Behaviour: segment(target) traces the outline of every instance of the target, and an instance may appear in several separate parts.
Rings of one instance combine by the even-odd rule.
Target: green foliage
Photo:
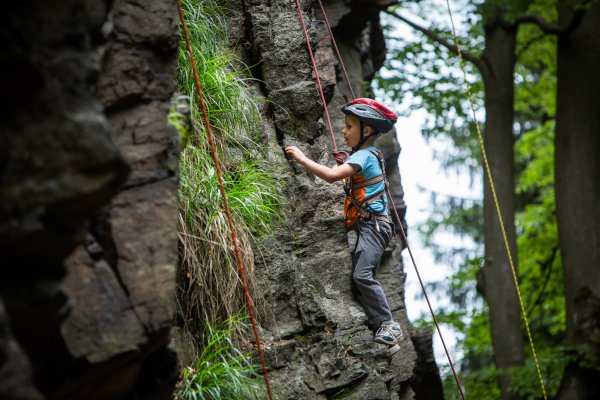
[[[439,322],[450,325],[458,332],[456,348],[452,353],[457,355],[457,349],[463,350],[462,360],[453,360],[458,366],[462,386],[468,399],[497,400],[501,397],[497,381],[497,371],[493,363],[493,351],[489,323],[487,305],[479,300],[462,309],[450,312],[444,311],[438,316]],[[444,391],[447,399],[460,399],[456,384],[449,365],[444,363],[440,367],[443,379]]]
[[[227,46],[227,33],[223,12],[216,1],[183,0],[183,5],[190,38],[210,123],[215,132],[228,197],[233,211],[253,233],[259,234],[269,228],[272,218],[277,217],[276,208],[280,201],[276,180],[268,167],[258,162],[263,159],[260,146],[251,139],[263,130],[264,124],[257,103],[263,99],[252,97],[244,73],[246,69],[236,70],[235,66],[241,64]],[[181,135],[192,139],[184,149],[181,165],[182,169],[182,184],[180,194],[186,204],[185,210],[189,212],[188,219],[193,216],[195,207],[204,207],[210,209],[209,216],[212,221],[220,207],[221,201],[213,162],[207,157],[210,153],[203,126],[185,41],[181,39],[178,63],[178,87],[191,101],[193,134]],[[223,138],[235,148],[228,148],[219,138]]]
[[[177,386],[175,396],[176,400],[207,400],[230,399],[260,399],[264,398],[265,387],[261,377],[256,372],[258,368],[248,362],[252,354],[240,352],[232,339],[235,331],[242,321],[233,317],[220,327],[213,327],[211,323],[206,323],[207,331],[206,340],[202,349],[192,366],[186,367],[182,372],[181,379]]]
[[[180,136],[180,140],[181,148],[185,148],[187,145],[192,134],[188,114],[189,112],[187,104],[184,104],[183,101],[188,102],[187,97],[181,95],[174,98],[171,104],[168,115],[168,124],[176,129]]]
[[[558,391],[562,376],[565,368],[568,363],[575,360],[576,357],[571,353],[562,345],[557,344],[551,347],[540,347],[538,354],[542,376],[544,380],[546,390],[550,398],[555,398]],[[541,398],[540,387],[535,366],[531,355],[524,366],[512,368],[508,370],[511,377],[511,387],[513,391],[528,400],[536,400]]]
[[[376,75],[374,81],[376,87],[382,90],[396,102],[401,103],[404,98],[410,100],[410,105],[405,109],[405,114],[418,110],[427,110],[426,122],[422,130],[424,137],[444,140],[451,151],[435,154],[444,168],[450,168],[473,175],[480,169],[480,151],[477,144],[475,126],[469,122],[471,112],[464,87],[463,78],[458,57],[448,51],[442,46],[418,32],[414,34],[423,40],[412,40],[395,33],[393,29],[399,22],[394,20],[384,26],[388,48],[388,56],[382,73]],[[430,0],[424,0],[414,4],[404,3],[391,8],[392,11],[417,21],[421,19],[425,21],[423,25],[449,43],[454,43],[449,24],[442,26],[438,21],[448,21],[446,8]],[[481,18],[475,12],[478,5],[465,1],[459,1],[458,7],[464,8],[472,18],[472,23],[467,32],[459,32],[461,48],[474,54],[479,55],[483,48],[483,32],[480,22]],[[477,70],[472,64],[466,64],[467,73],[472,86],[477,109],[482,109],[483,93]],[[394,18],[386,15],[384,21]]]
[[[561,262],[555,211],[554,176],[554,119],[556,103],[556,37],[545,35],[534,24],[523,24],[518,26],[515,78],[515,145],[517,213],[516,220],[518,243],[520,286],[549,396],[556,394],[566,363],[575,359],[563,344],[566,326]],[[437,290],[449,295],[453,305],[440,313],[440,322],[454,328],[458,338],[457,348],[462,355],[461,376],[468,398],[497,399],[501,396],[495,377],[501,372],[510,374],[515,391],[530,399],[540,399],[541,393],[530,353],[526,366],[499,372],[494,366],[487,307],[475,290],[477,272],[482,264],[481,203],[471,200],[433,194],[431,218],[419,228],[427,246],[433,249],[436,260],[452,265],[453,275],[450,281],[438,283]],[[388,24],[386,35],[391,52],[386,64],[387,71],[377,76],[377,86],[398,101],[406,97],[411,103],[405,113],[424,108],[430,115],[423,130],[424,137],[440,139],[451,148],[444,154],[437,153],[443,168],[453,167],[459,171],[480,174],[480,154],[472,128],[465,120],[468,114],[467,99],[456,57],[420,33],[414,34],[422,40],[411,40],[394,34],[393,24]],[[453,2],[454,17],[465,22],[458,32],[461,47],[476,57],[484,53],[484,23],[500,10],[506,21],[511,22],[525,11],[538,14],[549,21],[556,21],[555,2],[548,0],[522,1],[487,0],[482,2]],[[405,2],[395,7],[395,11],[425,26],[448,42],[452,42],[449,28],[433,22],[447,20],[447,14],[435,19],[435,9],[427,0],[413,3]],[[460,249],[440,246],[436,240],[439,232],[449,232],[473,239],[475,246]],[[444,370],[447,398],[457,398],[453,379],[447,366]],[[474,84],[476,108],[481,109],[484,92],[481,85]],[[469,81],[478,83],[476,67],[466,64]]]
[[[414,32],[417,40],[397,34],[393,29],[399,22],[386,15],[384,21],[390,21],[384,26],[388,48],[388,57],[382,73],[375,75],[375,85],[398,103],[407,98],[411,103],[405,110],[406,114],[419,110],[427,110],[427,117],[421,132],[425,138],[444,143],[446,151],[433,154],[444,169],[468,174],[474,183],[480,175],[480,152],[474,124],[469,122],[471,113],[463,82],[463,78],[458,57],[419,32]],[[470,261],[479,258],[481,250],[483,213],[481,200],[447,196],[431,193],[431,215],[427,222],[417,227],[427,247],[431,249],[437,262],[443,262],[454,267],[455,273],[460,273]],[[425,0],[413,4],[404,2],[391,10],[414,21],[426,21],[420,24],[444,39],[448,43],[454,43],[449,24],[443,25],[442,21],[448,22],[447,9],[431,1]],[[460,1],[453,7],[463,9],[469,20],[468,31],[458,31],[461,48],[475,55],[481,54],[483,47],[483,31],[476,3]],[[472,86],[477,109],[483,105],[482,89],[476,68],[470,64],[466,64],[467,73]],[[465,238],[465,242],[472,242],[475,246],[447,247],[439,245],[437,238],[439,233],[449,232]],[[464,293],[475,289],[472,281],[452,292],[453,300],[463,303],[466,299]]]
[[[247,84],[249,80],[248,71],[228,47],[228,38],[224,13],[217,0],[183,0],[182,2],[197,70],[199,76],[209,120],[212,127],[230,142],[240,145],[246,139],[254,139],[262,131],[263,123],[257,103],[264,100],[251,95]],[[181,38],[178,60],[178,90],[190,98],[193,119],[199,122],[201,118],[201,109],[198,103],[195,85],[186,42]]]
[[[277,190],[278,186],[278,182],[273,174],[268,172],[257,161],[247,157],[239,164],[229,180],[226,189],[230,205],[237,213],[251,232],[252,233],[258,235],[268,232],[272,226],[272,221],[274,217],[278,218],[277,209],[280,203],[279,194]]]
[[[278,217],[277,210],[280,200],[276,178],[247,154],[240,163],[230,164],[224,179],[224,184],[230,207],[242,229],[246,228],[254,234],[259,235],[268,231],[271,227],[273,218]],[[205,234],[211,234],[208,230],[213,229],[212,223],[223,217],[222,200],[214,163],[208,150],[189,144],[181,156],[180,168],[181,172],[179,195],[181,206],[187,223],[198,228],[197,222],[200,218],[207,223]]]
[[[500,11],[504,15],[502,15],[505,20],[510,23],[514,23],[516,18],[526,12],[532,2],[531,0],[487,0],[479,6],[480,11],[484,17],[485,20],[495,17]]]
[[[246,69],[229,48],[224,11],[216,0],[183,0],[182,3],[203,95],[219,161],[223,182],[242,254],[244,269],[256,308],[264,307],[261,294],[255,282],[253,251],[249,237],[261,235],[270,229],[278,216],[277,211],[281,198],[273,166],[266,163],[264,149],[254,141],[263,133],[264,125],[259,109],[260,99],[252,96]],[[207,333],[204,321],[223,321],[245,306],[245,297],[233,248],[230,228],[226,217],[216,169],[197,97],[195,84],[186,44],[182,34],[178,62],[178,89],[189,101],[189,113],[176,109],[172,111],[169,120],[180,131],[184,147],[180,157],[180,184],[179,188],[180,214],[179,222],[180,262],[178,277],[178,297],[181,317],[184,327],[199,344]]]
[[[517,189],[518,194],[528,193],[529,202],[517,215],[517,227],[519,232],[518,243],[520,255],[519,262],[522,281],[521,286],[522,291],[527,294],[528,316],[533,319],[533,323],[540,328],[547,325],[543,336],[560,337],[566,329],[566,320],[563,290],[561,258],[559,252],[558,232],[555,211],[553,152],[553,123],[549,122],[523,135],[515,148],[518,159],[528,158],[527,164],[521,173]]]
[[[496,400],[501,398],[501,394],[497,382],[497,370],[492,364],[481,368],[469,374],[469,380],[465,384],[465,390],[471,398],[485,400]]]
[[[515,114],[518,139],[515,145],[515,160],[519,174],[516,188],[519,210],[516,216],[516,224],[518,235],[519,266],[521,280],[520,285],[532,331],[546,389],[550,398],[556,394],[566,364],[573,359],[563,344],[566,328],[566,316],[562,267],[555,210],[554,175],[554,119],[556,104],[556,37],[544,36],[536,26],[526,25],[520,28],[518,37],[519,57],[515,75]],[[528,399],[540,399],[540,390],[532,355],[529,353],[527,365],[509,371],[514,390]],[[556,20],[556,9],[543,0],[532,3],[530,10],[550,21]]]

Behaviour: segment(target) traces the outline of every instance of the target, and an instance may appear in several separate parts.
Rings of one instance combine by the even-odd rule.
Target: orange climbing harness
[[[368,219],[375,222],[378,231],[379,227],[378,221],[388,222],[392,223],[388,216],[367,211],[367,207],[382,198],[386,195],[385,191],[388,184],[385,174],[385,162],[382,155],[379,151],[369,150],[377,159],[381,168],[382,174],[366,180],[358,180],[356,175],[352,175],[347,181],[345,181],[343,187],[347,197],[344,206],[343,211],[344,221],[347,228],[352,228],[359,219]],[[366,187],[379,184],[383,181],[384,185],[380,191],[366,198]]]
[[[222,178],[219,160],[214,142],[200,83],[199,80],[184,14],[180,0],[178,0],[178,6],[179,14],[189,55],[197,93],[201,108],[207,134],[218,179],[221,196],[231,234],[231,238],[235,253],[240,275],[243,285],[246,302],[250,316],[265,383],[269,400],[273,399],[261,342],[256,322],[252,299],[250,294],[243,261],[237,238],[237,234],[234,226],[225,189]]]
[[[427,303],[448,360],[458,389],[463,400],[465,400],[465,396],[453,363],[444,339],[421,277],[399,216],[398,214],[390,192],[389,185],[385,185],[392,212],[395,219],[400,229],[401,236],[408,250],[412,263],[417,275],[421,288]],[[339,165],[343,162],[342,158],[337,150],[329,116],[324,97],[311,45],[300,5],[299,0],[295,0],[299,15],[300,22],[305,36],[306,42],[316,78],[317,82],[317,86],[323,102],[323,106],[327,119],[331,135],[333,152],[333,156]],[[321,0],[318,0],[321,9],[330,34],[332,43],[335,49],[346,80],[349,87],[353,95],[352,87],[345,69],[343,61],[337,48],[336,42],[323,6]]]

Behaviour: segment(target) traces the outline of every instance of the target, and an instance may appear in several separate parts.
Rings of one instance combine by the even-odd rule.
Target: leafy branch
[[[424,27],[396,12],[385,10],[384,12],[402,21],[416,30],[424,34],[432,40],[444,47],[458,56],[459,50],[457,46],[442,37],[432,29]],[[460,49],[463,58],[477,66],[482,71],[485,66],[482,60],[471,53]]]

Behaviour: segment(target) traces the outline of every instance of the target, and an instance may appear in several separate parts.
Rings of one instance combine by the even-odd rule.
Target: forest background
[[[171,398],[177,381],[183,398],[264,398],[264,386],[257,368],[245,318],[230,318],[246,306],[217,179],[196,104],[186,45],[180,40],[176,2],[172,0],[87,2],[1,3],[2,71],[5,104],[0,139],[0,246],[3,256],[0,290],[0,398],[47,399]],[[600,162],[600,2],[583,0],[485,0],[452,2],[463,58],[503,218],[498,220],[490,184],[484,178],[481,152],[453,36],[445,16],[445,1],[329,0],[326,5],[338,10],[337,38],[356,63],[353,76],[365,82],[360,95],[371,96],[371,77],[384,58],[379,13],[390,6],[384,21],[411,29],[411,38],[388,31],[388,76],[381,75],[376,90],[395,104],[409,104],[401,113],[426,112],[423,135],[437,151],[437,143],[450,144],[438,159],[444,171],[457,171],[482,182],[482,199],[438,195],[423,202],[434,205],[426,224],[408,227],[411,240],[419,236],[453,272],[446,281],[431,287],[443,327],[457,331],[458,348],[451,351],[468,399],[600,399],[600,273]],[[259,310],[274,391],[284,398],[357,398],[444,399],[429,352],[430,329],[414,329],[406,317],[400,242],[392,243],[378,275],[395,304],[398,320],[411,336],[390,359],[387,346],[375,346],[354,305],[349,278],[338,272],[350,265],[346,234],[340,223],[342,192],[296,169],[282,157],[281,145],[300,144],[315,158],[329,160],[315,84],[294,3],[265,0],[185,0],[184,6],[209,107],[205,115],[219,136],[227,193],[248,267],[249,286]],[[326,32],[313,0],[301,1],[328,76],[329,108],[338,110],[348,100]],[[388,134],[381,138],[381,149],[394,151],[386,166],[395,168],[398,144]],[[460,246],[444,249],[437,240],[448,232],[459,237]],[[459,397],[447,373],[445,399]],[[420,160],[402,172],[422,171],[430,160]],[[171,339],[184,343],[174,352]],[[409,215],[423,204],[409,204]],[[504,243],[514,256],[509,264]]]
[[[599,93],[599,79],[590,66],[599,65],[598,2],[538,1],[489,1],[482,2],[456,1],[451,4],[467,77],[473,94],[475,112],[485,136],[486,151],[522,297],[528,328],[523,327],[520,306],[489,183],[484,176],[482,154],[445,0],[406,2],[389,10],[382,20],[387,29],[388,60],[377,81],[378,93],[402,106],[397,110],[406,117],[423,119],[422,136],[433,146],[435,158],[446,175],[468,177],[472,187],[462,195],[430,192],[429,218],[410,230],[432,253],[436,262],[449,268],[449,278],[427,283],[440,308],[439,320],[456,334],[454,353],[463,357],[459,367],[470,399],[539,399],[546,395],[552,398],[595,398],[598,394],[598,266],[599,166],[594,156],[600,152],[598,133],[598,106],[591,96]],[[423,173],[421,165],[413,170],[401,162],[404,183],[417,181],[427,188],[428,182],[405,177]],[[446,362],[446,398],[454,398],[453,378]],[[402,123],[397,126],[405,158],[407,150]],[[410,214],[424,206],[407,201]],[[539,363],[544,389],[536,375],[535,358]],[[412,29],[412,35],[403,35],[399,25]],[[535,345],[535,357],[528,339],[527,328]],[[472,196],[473,191],[481,190],[483,181],[483,196]],[[432,320],[425,315],[419,323]]]

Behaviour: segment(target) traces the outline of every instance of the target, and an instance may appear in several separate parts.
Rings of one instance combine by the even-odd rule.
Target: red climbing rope
[[[356,97],[355,93],[352,86],[340,53],[328,19],[327,14],[324,8],[321,0],[318,0],[319,5],[323,15],[327,27],[330,35],[332,44],[337,56],[340,63],[341,68],[347,84],[351,93],[353,99],[357,98]]]
[[[420,274],[418,269],[411,249],[409,245],[407,237],[398,214],[388,185],[386,186],[388,197],[391,203],[394,216],[400,228],[401,236],[405,243],[418,278],[422,290],[435,325],[443,346],[446,356],[448,360],[458,389],[463,400],[465,400],[465,396],[453,363],[448,350],[430,301]]]
[[[400,228],[401,235],[407,247],[413,266],[415,270],[422,290],[434,322],[455,379],[456,384],[462,399],[465,400],[465,396],[463,391],[456,371],[445,342],[432,306],[428,296],[409,244],[394,203],[388,185],[386,185],[388,197],[392,206],[393,213]],[[324,97],[315,62],[312,49],[298,0],[296,2],[309,53],[315,73],[325,112],[329,122],[329,116]],[[333,46],[336,50],[337,55],[344,75],[353,97],[355,96],[342,59],[337,47],[325,10],[320,0],[318,0],[320,6],[328,28]],[[335,144],[335,139],[332,132],[333,154],[339,165],[341,158]],[[329,123],[331,132],[331,123]]]
[[[241,279],[243,284],[246,301],[256,342],[264,379],[269,399],[273,399],[259,333],[256,322],[255,314],[251,297],[249,291],[243,262],[237,238],[237,234],[233,222],[226,193],[222,179],[219,160],[213,139],[211,127],[199,80],[192,48],[186,23],[181,3],[181,0],[178,0],[178,4],[179,14],[189,55],[197,92],[202,111],[202,113],[211,150],[212,157],[214,161],[219,184],[220,193],[222,198],[228,223],[231,233],[231,238],[235,253]]]
[[[308,32],[306,27],[300,5],[299,0],[295,0],[297,7],[301,25],[303,29],[305,37],[313,68],[317,83],[317,85],[322,102],[332,142],[333,150],[335,153],[337,150],[336,143],[330,118],[325,99],[323,90],[315,60],[310,43]]]

